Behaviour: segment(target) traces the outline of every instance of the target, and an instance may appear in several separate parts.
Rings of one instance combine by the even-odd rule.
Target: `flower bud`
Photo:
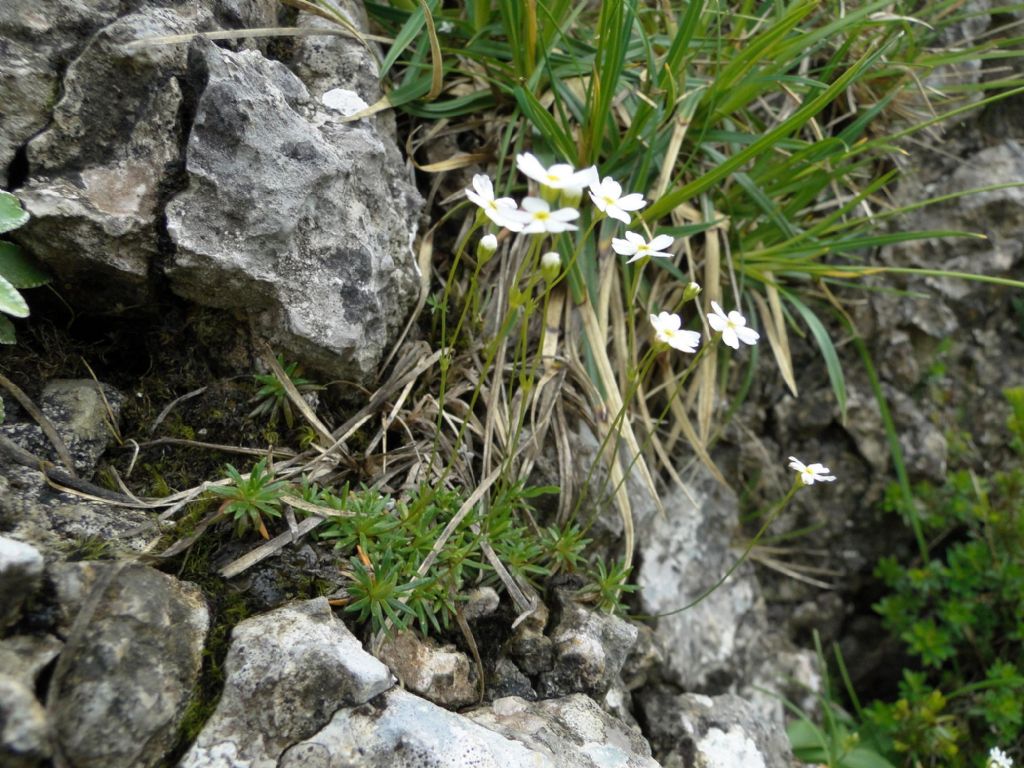
[[[561,190],[547,186],[541,183],[539,192],[540,198],[544,200],[554,207],[557,204],[561,194]]]
[[[543,277],[549,284],[554,282],[558,277],[561,271],[562,262],[561,257],[557,252],[547,252],[542,255],[540,265],[540,269]]]
[[[482,266],[487,263],[496,251],[498,246],[497,237],[493,234],[487,234],[482,237],[478,243],[476,250],[476,254],[479,264]]]
[[[695,299],[701,292],[701,287],[695,282],[691,282],[684,288],[683,301],[689,301]]]
[[[584,188],[578,188],[568,187],[561,190],[559,201],[560,207],[578,208],[582,200]]]

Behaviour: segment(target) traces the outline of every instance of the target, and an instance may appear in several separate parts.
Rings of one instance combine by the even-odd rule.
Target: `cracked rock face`
[[[654,514],[638,538],[642,560],[638,581],[644,612],[652,614],[675,610],[697,599],[727,571],[739,556],[731,547],[732,533],[737,523],[738,503],[732,493],[708,476],[687,491],[675,488],[665,500],[666,515]],[[736,676],[737,659],[746,643],[752,625],[764,625],[765,621],[757,583],[750,565],[745,563],[727,581],[690,609],[659,618],[656,632],[664,644],[666,666],[679,684],[690,689],[732,683]]]
[[[397,150],[365,123],[342,123],[340,114],[314,103],[303,84],[288,69],[253,52],[234,54],[202,41],[194,43],[190,55],[191,77],[203,86],[187,150],[188,187],[167,208],[168,231],[177,248],[168,272],[173,291],[198,302],[247,310],[256,328],[281,349],[319,369],[364,381],[371,375],[415,299],[418,282],[411,246],[419,197],[403,170],[394,161]]]
[[[15,118],[0,125],[0,182],[17,157],[22,157],[15,190],[32,219],[12,236],[55,275],[57,286],[75,308],[140,314],[155,311],[169,290],[200,305],[232,309],[260,335],[286,355],[324,373],[356,382],[368,382],[403,326],[419,290],[419,273],[411,246],[422,201],[395,142],[393,118],[381,116],[345,123],[348,108],[338,109],[337,94],[350,94],[353,105],[377,100],[377,62],[362,45],[336,37],[303,37],[290,50],[292,70],[254,48],[236,54],[227,48],[249,42],[146,45],[145,39],[225,28],[273,26],[277,5],[269,0],[218,0],[209,4],[179,0],[85,3],[74,0],[16,1],[0,21],[0,103],[14,105]],[[357,3],[346,11],[358,27],[366,25]],[[303,14],[299,25],[316,27],[320,22]]]
[[[60,582],[92,581],[92,588],[80,590],[84,597],[51,680],[46,708],[56,741],[69,764],[85,768],[143,768],[160,764],[177,737],[177,730],[199,674],[209,618],[205,601],[199,588],[145,566],[89,563],[65,563],[58,566]]]
[[[640,697],[641,706],[647,719],[649,735],[656,756],[666,768],[787,768],[793,763],[788,740],[781,726],[761,716],[757,709],[739,697],[730,694],[714,697],[695,694],[676,694],[663,686],[644,690]]]
[[[242,765],[251,766],[278,766],[278,759],[287,748],[308,738],[324,727],[335,713],[344,707],[358,706],[393,686],[389,669],[367,653],[340,620],[335,618],[325,598],[290,604],[247,620],[235,626],[225,666],[225,687],[217,708],[181,764],[187,768]]]

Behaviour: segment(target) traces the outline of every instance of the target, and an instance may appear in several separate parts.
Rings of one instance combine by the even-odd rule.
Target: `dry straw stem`
[[[52,423],[24,391],[5,376],[0,373],[0,383],[33,419],[39,426],[53,447],[67,474],[72,478],[77,478],[74,464],[66,445]],[[39,464],[43,463],[40,459]]]

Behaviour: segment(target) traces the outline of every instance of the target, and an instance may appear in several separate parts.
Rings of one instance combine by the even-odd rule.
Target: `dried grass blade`
[[[716,397],[717,345],[711,347],[699,364],[696,379],[698,383],[698,401],[697,416],[699,440],[704,447],[710,434]],[[711,301],[721,301],[721,269],[719,233],[717,229],[711,229],[705,235],[705,263],[704,280],[705,308],[710,307]]]
[[[776,323],[776,318],[764,298],[755,292],[751,292],[756,305],[774,357],[784,381],[794,396],[798,395],[785,327],[780,328]]]
[[[325,518],[315,515],[307,518],[298,524],[294,533],[290,530],[282,533],[253,550],[223,567],[219,573],[224,578],[233,578],[297,540],[318,526]]]
[[[325,447],[331,445],[334,439],[330,431],[319,419],[306,402],[290,378],[278,362],[275,356],[268,345],[260,340],[258,344],[263,359],[284,390],[289,399],[314,430]]]
[[[0,383],[18,402],[40,427],[54,448],[68,475],[77,478],[74,464],[66,445],[52,423],[34,403],[23,390],[6,377],[0,374]]]

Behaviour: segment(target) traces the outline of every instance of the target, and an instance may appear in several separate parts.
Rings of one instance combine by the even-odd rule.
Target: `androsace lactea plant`
[[[631,224],[633,214],[649,205],[641,193],[623,193],[622,185],[610,176],[601,177],[596,167],[577,170],[567,162],[546,166],[530,152],[516,155],[516,168],[538,186],[518,204],[510,197],[496,198],[492,179],[478,174],[464,194],[480,209],[473,230],[486,229],[477,246],[477,254],[490,259],[499,243],[494,232],[485,231],[495,225],[527,238],[520,248],[514,248],[515,238],[503,240],[515,274],[502,321],[495,327],[507,334],[517,319],[524,329],[532,311],[543,306],[545,317],[557,316],[569,290],[582,319],[592,369],[598,370],[599,386],[610,391],[607,402],[613,415],[597,456],[610,464],[609,477],[617,497],[623,495],[624,477],[618,465],[618,441],[625,437],[631,453],[638,458],[640,451],[625,413],[653,365],[670,349],[694,356],[677,377],[666,408],[654,423],[663,419],[704,353],[720,342],[734,350],[757,344],[760,335],[737,309],[727,312],[713,299],[707,308],[700,306],[700,286],[691,281],[683,286],[675,306],[650,312],[650,335],[637,334],[638,346],[647,338],[646,351],[630,371],[625,393],[620,396],[614,374],[602,376],[602,371],[610,371],[605,350],[606,344],[594,315],[591,276],[608,269],[608,248],[623,259],[623,265],[637,263],[635,276],[653,260],[675,260],[676,239],[667,234],[646,235],[628,230],[620,237],[609,237],[611,227]],[[770,522],[802,486],[836,479],[820,464],[804,465],[791,457],[791,466],[800,473],[794,485],[773,509]],[[633,548],[632,525],[628,512],[624,512],[625,567],[629,568]],[[540,364],[523,358],[520,364],[522,382],[537,374]],[[689,316],[696,328],[687,329],[678,310],[693,300],[696,311]],[[638,278],[634,276],[628,301],[642,303],[637,291]],[[581,206],[586,189],[593,207]],[[596,233],[594,249],[585,247]],[[521,425],[526,406],[521,407],[518,421]],[[539,347],[547,347],[543,330]],[[609,442],[616,447],[606,452]]]

